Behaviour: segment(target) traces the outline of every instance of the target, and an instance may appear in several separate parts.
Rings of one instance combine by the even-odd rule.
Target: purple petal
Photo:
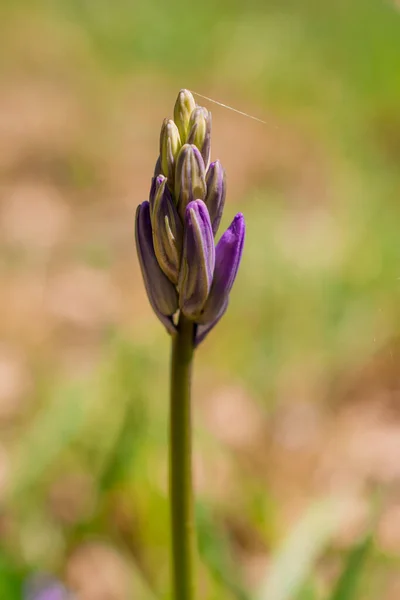
[[[221,312],[217,315],[215,319],[204,325],[202,324],[197,325],[196,331],[195,342],[195,348],[200,344],[219,321],[223,316],[228,308],[229,298],[227,298],[225,303],[222,308]]]
[[[160,320],[165,326],[170,333],[175,333],[176,329],[174,325],[171,317],[176,311],[178,307],[178,299],[176,289],[166,276],[162,271],[157,261],[154,251],[149,202],[146,201],[137,207],[136,218],[136,244],[139,261],[145,286],[151,306]]]
[[[153,200],[153,205],[150,204],[154,249],[157,260],[161,268],[170,281],[176,285],[178,281],[182,249],[183,227],[175,205],[168,187],[166,178],[160,176],[156,178]]]
[[[215,263],[215,250],[212,229],[208,211],[203,201],[197,200],[189,203],[186,209],[184,232],[184,242],[181,266],[178,285],[180,296],[179,301],[181,310],[187,317],[195,320],[200,314],[206,302],[211,286]]]
[[[205,324],[215,321],[221,313],[227,301],[237,273],[242,255],[245,235],[245,223],[243,215],[240,213],[235,216],[230,226],[222,236],[216,248],[215,268],[212,287],[208,299],[200,316],[197,320],[198,323]]]
[[[167,178],[162,174],[158,174],[153,177],[151,182],[151,186],[149,196],[150,211],[150,215],[152,215],[154,207],[155,197],[158,190],[163,184],[163,182],[167,182]]]
[[[209,211],[214,236],[218,229],[222,216],[226,194],[226,181],[225,172],[219,160],[218,160],[210,164],[206,177],[207,192],[205,202]]]
[[[156,177],[161,174],[162,174],[161,159],[161,157],[159,156],[156,162],[154,170],[153,176]]]

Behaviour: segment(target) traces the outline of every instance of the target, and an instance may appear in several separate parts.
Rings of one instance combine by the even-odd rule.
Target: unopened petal
[[[158,174],[152,178],[150,191],[149,196],[150,211],[150,215],[151,217],[154,209],[154,207],[156,194],[161,186],[162,186],[167,182],[167,178],[162,174]]]
[[[222,216],[226,194],[226,179],[225,172],[219,160],[217,160],[210,164],[206,176],[206,182],[207,190],[205,202],[209,211],[211,221],[214,235],[217,233]]]
[[[136,214],[136,223],[135,232],[137,252],[144,282],[150,303],[153,309],[159,318],[171,333],[176,330],[171,318],[178,308],[178,296],[175,288],[160,268],[154,251],[149,202],[146,201],[139,205]]]
[[[175,104],[174,111],[174,120],[178,128],[180,135],[182,143],[186,143],[189,129],[190,120],[192,113],[196,107],[195,101],[190,91],[186,89],[182,89],[179,93]]]
[[[181,259],[183,230],[182,224],[170,192],[166,184],[166,179],[161,177],[156,178],[154,196],[154,204],[151,208],[151,218],[153,234],[153,241],[156,258],[161,268],[167,277],[176,285],[178,280]]]
[[[178,129],[176,125],[172,119],[165,119],[162,126],[160,136],[160,159],[162,172],[168,179],[169,184],[173,190],[174,180],[175,165],[177,156],[181,147],[181,141]]]
[[[207,207],[201,200],[190,202],[186,209],[184,231],[184,242],[180,273],[178,284],[180,308],[187,317],[195,320],[200,314],[206,302],[211,286],[215,263],[215,251],[213,235]]]
[[[175,195],[180,216],[183,220],[185,217],[186,208],[190,202],[200,199],[204,200],[206,193],[205,171],[204,162],[200,152],[195,145],[185,144],[180,151],[177,159],[175,175]]]
[[[187,141],[190,144],[194,144],[200,150],[206,170],[209,164],[211,149],[211,128],[212,122],[211,113],[205,107],[196,107],[192,113],[189,125],[189,131]]]
[[[206,324],[215,320],[221,312],[227,301],[238,271],[242,255],[245,236],[245,223],[243,215],[239,213],[235,217],[230,226],[222,236],[216,248],[215,267],[212,285],[208,299],[200,316],[196,322]]]
[[[227,298],[225,303],[222,308],[219,314],[211,321],[206,324],[198,324],[196,329],[195,344],[196,348],[205,338],[216,325],[220,320],[223,316],[228,308],[229,298]]]

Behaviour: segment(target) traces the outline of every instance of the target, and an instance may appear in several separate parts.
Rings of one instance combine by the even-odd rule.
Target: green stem
[[[194,596],[193,564],[195,551],[195,540],[193,506],[191,439],[191,406],[190,397],[194,334],[194,324],[181,315],[178,327],[178,332],[173,339],[171,363],[171,394],[170,417],[170,492],[171,514],[172,558],[172,600],[192,600]]]

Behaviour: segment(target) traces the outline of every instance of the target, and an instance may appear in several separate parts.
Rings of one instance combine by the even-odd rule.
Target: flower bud
[[[160,136],[160,157],[162,173],[168,178],[168,182],[172,190],[173,189],[174,175],[176,158],[181,147],[181,141],[178,129],[173,120],[169,119],[165,119],[162,126]]]
[[[154,168],[153,177],[157,177],[158,175],[162,174],[161,160],[160,155],[157,160]]]
[[[175,313],[178,307],[178,299],[176,289],[163,272],[158,263],[154,251],[149,202],[145,201],[138,208],[136,214],[135,234],[138,257],[144,282],[150,303],[153,309],[160,320],[166,327],[170,333],[175,333],[175,328],[171,316]]]
[[[227,298],[225,303],[222,308],[219,314],[211,321],[206,324],[198,324],[196,328],[195,341],[195,347],[197,347],[205,338],[208,334],[215,326],[224,315],[228,307],[229,302],[229,298]]]
[[[192,112],[189,125],[189,131],[187,139],[187,143],[196,145],[200,151],[206,168],[208,167],[210,158],[211,146],[211,114],[205,107],[196,107],[194,111]]]
[[[158,262],[161,268],[170,280],[176,285],[178,281],[182,247],[183,227],[170,192],[167,186],[167,179],[161,175],[155,178],[154,193],[150,207],[153,236],[154,251]]]
[[[188,203],[185,214],[184,239],[182,258],[178,286],[180,295],[179,300],[180,309],[189,318],[195,320],[200,314],[206,302],[211,286],[215,263],[215,250],[212,229],[207,208],[203,201],[198,200]]]
[[[226,181],[225,172],[219,160],[217,160],[210,164],[206,176],[207,191],[205,200],[210,216],[210,218],[214,235],[216,234],[222,217],[226,194]]]
[[[197,147],[193,145],[186,144],[182,146],[177,159],[175,175],[175,195],[179,213],[182,219],[185,219],[186,208],[191,201],[198,200],[204,200],[206,192],[205,171],[203,159]]]
[[[230,226],[223,235],[217,245],[215,252],[215,267],[212,285],[207,301],[197,322],[203,324],[211,323],[220,317],[228,300],[230,292],[237,274],[242,254],[245,235],[245,224],[243,215],[239,212],[233,220]]]
[[[192,113],[196,107],[195,101],[190,91],[183,88],[179,93],[178,97],[175,104],[174,111],[174,120],[178,128],[180,135],[182,143],[185,143],[189,130],[189,126],[190,118]]]
[[[163,182],[167,182],[167,178],[163,175],[162,174],[158,174],[153,176],[151,183],[150,191],[149,196],[150,211],[150,215],[152,215],[154,207],[155,200],[155,196],[157,191],[162,184]]]

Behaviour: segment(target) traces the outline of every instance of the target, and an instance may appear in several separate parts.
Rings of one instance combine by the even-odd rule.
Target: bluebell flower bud
[[[182,247],[183,227],[167,184],[167,179],[161,175],[155,178],[154,193],[150,195],[150,207],[153,236],[154,251],[158,262],[161,268],[170,280],[176,285],[178,281]]]
[[[203,201],[198,200],[188,203],[185,214],[183,251],[178,285],[179,293],[179,307],[188,318],[195,320],[200,315],[205,304],[211,287],[215,263],[215,251],[214,240],[208,210]]]
[[[158,175],[162,174],[161,160],[160,156],[159,156],[156,162],[153,174],[153,177],[157,177]]]
[[[197,323],[206,324],[215,321],[221,315],[228,300],[230,292],[236,277],[242,255],[245,236],[245,224],[243,215],[240,213],[235,216],[230,226],[222,236],[216,247],[215,254],[215,269],[213,275],[213,280],[211,289],[206,303],[201,314],[197,319]]]
[[[194,343],[196,347],[213,328],[227,310],[230,292],[240,264],[245,234],[244,216],[238,214],[215,248],[214,237],[220,224],[226,196],[226,182],[224,169],[218,160],[210,164],[211,114],[207,109],[196,106],[192,94],[183,88],[179,93],[174,110],[174,120],[164,119],[160,136],[160,154],[156,163],[148,202],[142,203],[138,208],[136,218],[136,245],[143,278],[150,302],[157,316],[172,335],[178,332],[180,319],[175,321],[178,312],[195,323]]]
[[[205,202],[209,211],[214,236],[218,229],[222,216],[226,194],[226,181],[225,172],[219,160],[211,163],[206,174],[206,182],[207,190]]]
[[[204,162],[199,150],[195,145],[186,144],[182,146],[177,159],[175,175],[175,195],[179,214],[183,220],[185,218],[186,208],[191,201],[198,200],[204,200],[206,193],[205,171]]]
[[[192,113],[196,107],[195,101],[190,91],[186,89],[182,89],[179,93],[178,97],[175,104],[174,111],[174,120],[178,128],[180,135],[182,143],[184,143],[187,141],[187,137],[189,130],[189,124]]]
[[[178,297],[177,292],[174,286],[161,269],[157,261],[154,250],[152,228],[151,223],[149,202],[146,201],[137,207],[136,217],[135,232],[137,252],[144,282],[150,303],[157,316],[170,333],[174,333],[176,329],[173,323],[172,317],[178,308]]]
[[[164,180],[166,181],[168,179],[162,174],[156,174],[158,175],[154,175],[151,181],[150,193],[149,194],[150,214],[151,216],[153,211],[156,192]]]
[[[198,324],[196,329],[195,340],[195,347],[197,347],[205,338],[208,334],[215,326],[224,315],[228,307],[229,302],[229,298],[227,298],[221,309],[220,313],[211,321],[205,324]]]
[[[168,179],[168,183],[173,190],[175,166],[177,156],[181,147],[181,141],[178,129],[173,120],[169,119],[165,119],[162,126],[160,136],[160,159],[162,172]]]
[[[211,148],[211,114],[205,107],[196,107],[191,116],[189,126],[189,131],[187,139],[187,143],[196,145],[200,151],[203,159],[206,170],[209,164]]]

